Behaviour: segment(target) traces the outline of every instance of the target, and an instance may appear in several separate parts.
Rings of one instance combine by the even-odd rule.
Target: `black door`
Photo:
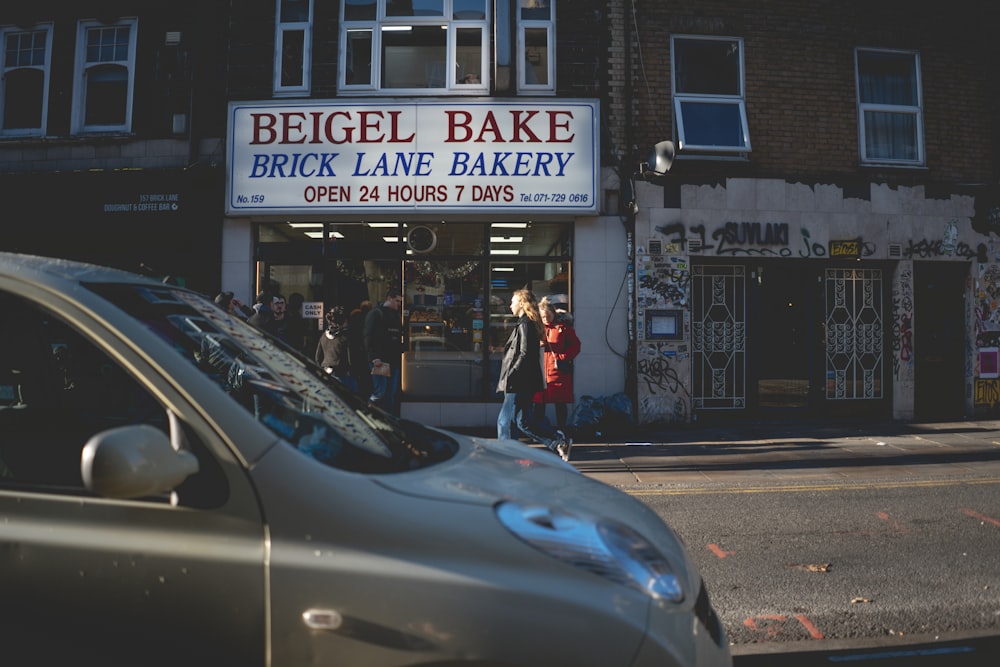
[[[964,386],[965,288],[968,272],[968,264],[952,262],[914,262],[914,341],[915,419],[958,419],[965,416]]]
[[[753,370],[750,389],[752,402],[763,415],[785,412],[802,413],[814,406],[812,398],[817,387],[816,366],[818,283],[816,272],[807,263],[790,260],[779,260],[754,266],[751,279],[753,333],[750,344]]]

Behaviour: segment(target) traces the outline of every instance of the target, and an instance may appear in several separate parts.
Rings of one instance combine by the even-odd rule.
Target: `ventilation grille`
[[[688,251],[690,253],[700,253],[703,247],[700,239],[690,239],[687,241]]]
[[[662,255],[662,240],[650,240],[648,244],[648,251],[650,255]]]
[[[898,243],[890,243],[888,246],[888,255],[890,259],[900,259],[902,256],[902,245]]]

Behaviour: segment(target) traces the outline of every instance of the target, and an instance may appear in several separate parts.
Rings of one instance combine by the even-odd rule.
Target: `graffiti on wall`
[[[898,381],[902,378],[904,367],[912,372],[913,356],[913,275],[912,264],[902,268],[897,279],[893,285],[891,302],[892,314],[892,341],[893,353],[892,357],[894,378]]]
[[[689,376],[689,352],[682,342],[665,342],[644,340],[644,331],[640,329],[637,362],[638,413],[641,423],[652,421],[687,422],[689,418],[690,406],[689,391],[684,380]],[[647,311],[674,309],[688,310],[690,302],[691,276],[688,264],[684,258],[668,256],[643,259],[637,267],[637,305],[641,319]],[[684,330],[680,340],[688,338],[687,317],[682,320]]]
[[[681,222],[656,226],[655,230],[667,237],[667,242],[678,244],[682,247],[697,246],[703,254],[734,257],[780,257],[823,258],[828,256],[827,248],[823,244],[812,240],[808,227],[800,227],[798,239],[793,240],[789,223],[741,222],[730,221],[710,232],[703,224],[686,226]],[[859,238],[856,242],[857,256],[866,257],[874,255],[876,251],[874,244],[864,242]]]
[[[647,344],[640,346],[638,362],[639,400],[639,418],[641,423],[652,421],[665,421],[673,423],[683,423],[689,421],[690,411],[690,393],[683,379],[688,375],[689,357],[686,346],[671,346],[664,344]]]
[[[989,264],[978,267],[980,272],[975,299],[975,322],[976,344],[979,348],[1000,346],[1000,264]]]
[[[990,379],[976,378],[974,386],[974,402],[977,407],[987,407],[994,410],[1000,407],[1000,379],[994,378]]]
[[[947,257],[976,258],[980,252],[964,242],[956,242],[953,247],[943,239],[925,239],[919,240],[911,239],[903,247],[902,256],[907,259],[925,259],[937,257]],[[982,249],[985,253],[985,245]]]
[[[978,407],[985,407],[994,410],[1000,407],[1000,379],[998,379],[998,347],[1000,347],[1000,264],[992,263],[979,265],[979,275],[975,288],[974,310],[973,314],[975,323],[974,386],[974,404]]]
[[[690,287],[690,272],[687,264],[680,261],[672,261],[668,263],[660,262],[648,262],[639,268],[637,273],[638,289],[638,305],[639,309],[686,306],[688,299],[688,291]]]

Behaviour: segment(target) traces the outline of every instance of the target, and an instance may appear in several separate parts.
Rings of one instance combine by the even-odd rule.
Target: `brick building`
[[[337,304],[350,310],[366,299],[379,304],[390,286],[404,290],[407,340],[402,362],[402,415],[449,427],[493,425],[502,398],[495,390],[503,344],[513,321],[508,307],[513,290],[525,286],[572,309],[584,349],[575,378],[576,395],[620,392],[625,384],[626,309],[614,299],[628,272],[624,227],[616,210],[605,210],[618,202],[617,153],[603,105],[611,74],[606,64],[613,34],[607,24],[607,2],[485,2],[481,0],[405,3],[382,0],[373,3],[249,2],[233,7],[229,31],[229,116],[226,211],[223,238],[223,282],[239,294],[273,284],[285,294],[301,293],[314,314]]]
[[[221,197],[225,96],[221,83],[224,43],[217,39],[225,24],[223,2],[97,0],[73,3],[41,0],[29,3],[7,3],[0,11],[0,42],[3,48],[3,77],[0,92],[0,195],[4,228],[0,248],[97,262],[175,280],[206,292],[219,289],[222,207]]]
[[[994,203],[997,181],[997,69],[988,38],[997,27],[997,14],[974,2],[955,2],[932,17],[897,3],[825,2],[810,4],[775,2],[637,2],[623,17],[628,37],[620,48],[631,73],[623,92],[623,143],[640,147],[669,137],[678,147],[669,176],[637,184],[635,230],[636,394],[640,421],[875,415],[900,419],[957,418],[993,410],[996,404],[998,251]]]
[[[206,292],[227,288],[246,300],[266,285],[303,298],[310,318],[333,306],[380,300],[391,285],[406,292],[407,348],[403,364],[403,415],[446,427],[491,425],[500,403],[494,388],[510,293],[522,285],[561,301],[573,312],[583,348],[575,377],[576,397],[627,393],[640,423],[745,418],[834,416],[957,417],[993,411],[1000,390],[997,219],[997,67],[987,45],[998,19],[971,0],[959,0],[931,19],[900,3],[686,2],[437,0],[320,3],[313,0],[166,2],[93,1],[67,4],[43,1],[0,10],[5,59],[0,157],[6,248],[86,259],[174,278]],[[641,177],[651,147],[669,139],[677,151],[669,174]]]

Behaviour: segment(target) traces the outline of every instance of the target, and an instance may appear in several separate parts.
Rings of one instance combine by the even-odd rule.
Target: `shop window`
[[[310,93],[313,7],[313,0],[279,0],[276,4],[276,24],[273,92],[276,97],[306,95]]]
[[[3,48],[2,84],[0,84],[0,107],[2,111],[2,124],[0,130],[1,136],[43,136],[46,132],[48,83],[50,74],[52,25],[38,25],[29,30],[14,28],[0,28],[0,42]]]
[[[687,153],[718,154],[746,153],[751,149],[745,105],[745,97],[742,40],[737,38],[675,36],[671,38],[672,86],[675,119],[679,150]]]
[[[856,53],[856,64],[860,152],[863,163],[907,165],[922,165],[924,161],[923,126],[919,55],[915,53],[858,49]]]
[[[131,130],[132,108],[134,85],[137,19],[127,19],[112,23],[102,23],[95,21],[81,21],[79,25],[74,85],[73,133],[102,132],[127,132]]]
[[[563,223],[506,222],[487,225],[460,223],[425,227],[433,230],[437,237],[434,249],[424,254],[407,253],[404,265],[404,282],[407,343],[402,372],[403,398],[409,400],[491,400],[499,398],[495,391],[504,345],[516,321],[509,308],[512,293],[527,286],[539,299],[545,295],[569,308],[571,226]]]
[[[488,92],[489,38],[489,3],[485,0],[420,0],[412,1],[390,0],[346,0],[342,5],[339,87],[342,93],[438,94],[444,91],[460,91],[480,94]]]
[[[554,83],[554,27],[555,23],[554,6],[550,0],[520,0],[518,15],[518,51],[521,55],[521,63],[518,69],[518,91],[533,93],[546,92],[555,92]]]
[[[404,399],[423,400],[455,399],[459,400],[482,399],[485,377],[483,359],[484,336],[487,312],[482,258],[463,260],[410,259],[406,261],[404,279],[407,346],[402,358],[401,387]]]
[[[404,295],[403,311],[406,337],[401,372],[402,399],[410,401],[492,401],[501,398],[495,391],[503,348],[514,321],[509,305],[513,291],[527,287],[540,299],[546,295],[570,311],[571,279],[572,225],[564,222],[502,222],[487,224],[459,222],[379,222],[357,223],[285,222],[258,224],[258,271],[256,288],[271,287],[287,296],[299,291],[307,302],[321,302],[324,308],[340,305],[350,312],[365,300],[381,304],[389,287],[402,287]],[[309,327],[314,339],[318,328]],[[322,245],[323,255],[315,252]]]

